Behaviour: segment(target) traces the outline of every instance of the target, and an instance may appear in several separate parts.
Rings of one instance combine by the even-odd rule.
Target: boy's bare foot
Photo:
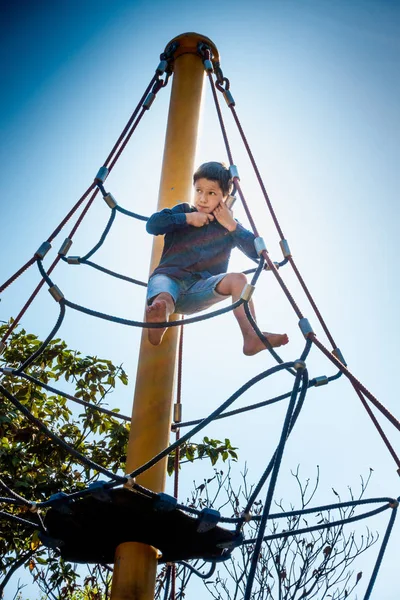
[[[244,340],[243,353],[247,356],[251,356],[256,354],[261,351],[266,349],[266,347],[259,337],[255,333]],[[263,334],[267,339],[273,348],[279,347],[287,344],[289,340],[287,334],[275,334],[271,333],[263,332]]]
[[[151,305],[146,308],[146,322],[153,323],[165,322],[168,321],[167,303],[161,299],[156,299]],[[153,345],[159,345],[161,342],[165,332],[167,328],[148,328],[148,336],[149,342]]]

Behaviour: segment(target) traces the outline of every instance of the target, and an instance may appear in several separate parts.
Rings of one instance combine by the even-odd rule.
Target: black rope
[[[149,217],[144,216],[130,211],[121,207],[122,206],[117,205],[115,208],[117,211],[123,214],[128,216],[145,222],[149,220]]]
[[[244,301],[240,298],[239,300],[227,307],[196,317],[174,321],[155,323],[135,321],[113,316],[90,309],[71,302],[65,299],[63,301],[66,306],[94,317],[99,318],[124,325],[143,328],[165,328],[179,326],[194,323],[213,318],[222,314],[232,311],[240,306]]]
[[[18,375],[23,378],[55,394],[63,397],[67,399],[75,402],[81,405],[90,410],[98,411],[113,417],[130,422],[131,418],[98,405],[90,403],[86,401],[66,393],[35,378],[23,372],[18,373]],[[15,375],[14,371],[11,375]]]
[[[103,244],[109,232],[114,221],[116,215],[116,211],[114,207],[112,210],[111,208],[111,214],[109,220],[103,233],[100,238],[99,242],[85,255],[80,259],[84,261],[91,257]]]
[[[42,431],[45,435],[86,466],[103,474],[119,483],[126,483],[126,478],[118,476],[83,455],[51,431],[5,388],[0,383],[0,391],[16,408]]]
[[[268,541],[279,538],[285,538],[324,529],[330,529],[334,527],[362,520],[381,513],[390,508],[390,505],[386,505],[362,514],[322,524],[322,523],[312,526],[295,530],[290,530],[264,536],[262,541]],[[256,538],[243,541],[243,545],[255,544]]]
[[[132,283],[143,287],[147,287],[147,283],[129,277],[115,272],[90,261],[80,258],[79,260],[80,264],[85,264],[89,266],[107,274],[116,278]]]
[[[257,409],[280,401],[289,398],[292,392],[288,392],[286,393],[271,399],[260,402],[230,411],[228,411],[217,417],[216,416],[216,420],[227,418],[239,414]],[[172,431],[173,429],[191,426],[201,422],[205,417],[194,420],[175,423],[174,422],[171,426]],[[327,377],[327,382],[330,382],[336,379],[343,374],[339,371],[335,376]],[[316,386],[316,382],[315,378],[309,381],[308,386],[308,390],[312,387]]]
[[[65,306],[63,302],[60,302],[60,310],[58,318],[56,323],[50,333],[45,340],[37,350],[21,365],[14,371],[14,375],[18,375],[34,362],[45,350],[57,333],[60,328],[62,323],[65,316]]]
[[[281,365],[276,365],[252,378],[235,392],[222,404],[206,418],[178,440],[140,467],[130,473],[130,477],[134,478],[136,477],[153,466],[158,462],[201,430],[212,421],[246,391],[263,379],[286,368],[288,365],[293,366],[294,362],[292,362]]]
[[[206,573],[202,573],[191,565],[185,561],[178,561],[178,563],[186,568],[194,574],[203,579],[207,579],[213,575],[216,569],[216,562],[213,562],[211,566],[209,571]]]

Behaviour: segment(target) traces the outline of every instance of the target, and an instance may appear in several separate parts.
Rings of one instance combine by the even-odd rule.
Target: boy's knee
[[[229,273],[221,280],[216,289],[217,292],[221,291],[223,293],[240,293],[247,283],[247,277],[242,273]]]
[[[233,276],[232,277],[232,283],[235,287],[239,287],[242,289],[247,283],[247,278],[245,274],[241,273],[233,273],[229,275]]]
[[[152,305],[155,301],[159,300],[163,300],[167,302],[169,304],[175,305],[175,301],[171,294],[167,292],[162,292],[148,299],[148,305]]]

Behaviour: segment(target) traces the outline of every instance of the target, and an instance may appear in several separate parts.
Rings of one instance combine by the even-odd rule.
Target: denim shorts
[[[147,298],[148,305],[154,297],[163,292],[169,293],[175,301],[175,313],[187,315],[202,311],[223,300],[227,299],[229,296],[219,294],[215,289],[217,285],[226,275],[226,272],[206,279],[200,279],[194,276],[184,280],[177,280],[163,274],[157,274],[151,277],[148,283]]]

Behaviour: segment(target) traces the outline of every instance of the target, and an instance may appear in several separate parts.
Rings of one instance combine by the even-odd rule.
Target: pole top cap
[[[219,61],[219,53],[214,43],[207,37],[203,35],[193,32],[188,32],[179,35],[171,40],[166,46],[165,50],[166,52],[173,43],[178,42],[179,46],[174,53],[174,58],[176,58],[183,54],[192,53],[197,53],[199,43],[202,42],[209,46],[211,50],[212,56],[212,62]]]

